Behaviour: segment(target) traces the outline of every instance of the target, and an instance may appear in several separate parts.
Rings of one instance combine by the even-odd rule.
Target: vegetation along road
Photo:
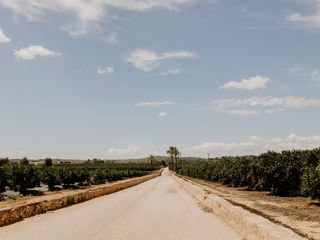
[[[172,177],[170,177],[166,169],[161,176],[131,188],[86,202],[45,214],[30,218],[15,224],[0,228],[0,240],[18,239],[21,240],[41,240],[88,239],[94,240],[111,239],[115,240],[120,239],[133,240],[150,239],[155,240],[162,239],[171,240],[185,239],[183,240],[193,239],[202,240],[213,239],[217,240],[228,239],[236,240],[241,238],[230,226],[210,213],[208,213],[201,209],[191,197],[179,187]]]

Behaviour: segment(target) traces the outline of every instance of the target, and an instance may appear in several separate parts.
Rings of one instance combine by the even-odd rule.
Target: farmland
[[[243,187],[249,190],[264,191],[270,191],[271,195],[288,196],[302,196],[316,198],[320,199],[320,148],[311,150],[300,150],[284,151],[280,153],[270,151],[257,156],[248,156],[226,157],[216,158],[207,160],[189,161],[180,161],[175,171],[179,174],[191,177],[208,180],[214,182],[219,182],[231,187]]]

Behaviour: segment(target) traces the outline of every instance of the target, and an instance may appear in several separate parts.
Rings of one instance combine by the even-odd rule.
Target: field
[[[283,196],[300,196],[311,197],[315,199],[320,199],[320,149],[314,149],[312,150],[300,150],[284,151],[280,153],[270,151],[257,156],[222,157],[208,160],[190,161],[179,161],[178,166],[173,166],[177,173],[186,176],[222,183],[228,186],[241,187],[251,190],[262,191],[269,191],[272,195]]]

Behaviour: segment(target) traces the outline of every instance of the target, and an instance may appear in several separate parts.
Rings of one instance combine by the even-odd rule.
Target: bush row
[[[77,186],[93,184],[101,184],[107,182],[142,176],[160,168],[160,165],[142,164],[133,163],[131,164],[103,163],[65,164],[60,164],[54,165],[50,164],[38,166],[34,166],[25,159],[17,163],[11,163],[8,161],[4,163],[0,161],[0,195],[8,188],[14,191],[16,191],[23,195],[28,195],[34,191],[31,190],[44,184],[48,185],[48,189],[51,191],[55,190],[58,185],[62,185],[65,188],[75,187]]]
[[[177,171],[178,174],[184,175],[216,182],[221,182],[227,185],[235,187],[245,187],[250,190],[269,191],[274,195],[301,195],[314,198],[320,198],[320,148],[312,150],[300,150],[284,151],[280,153],[270,151],[257,156],[249,156],[223,157],[206,160],[188,161],[180,161]]]

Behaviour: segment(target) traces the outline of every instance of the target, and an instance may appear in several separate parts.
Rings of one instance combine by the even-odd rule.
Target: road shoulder
[[[236,204],[227,200],[220,192],[203,184],[196,180],[188,178],[189,179],[174,176],[177,182],[181,185],[207,209],[212,210],[214,214],[220,217],[230,224],[236,229],[244,235],[248,236],[247,239],[264,239],[268,240],[275,239],[289,240],[298,239],[306,239],[291,230],[273,222],[262,216],[260,216]],[[232,199],[232,196],[228,196]]]

